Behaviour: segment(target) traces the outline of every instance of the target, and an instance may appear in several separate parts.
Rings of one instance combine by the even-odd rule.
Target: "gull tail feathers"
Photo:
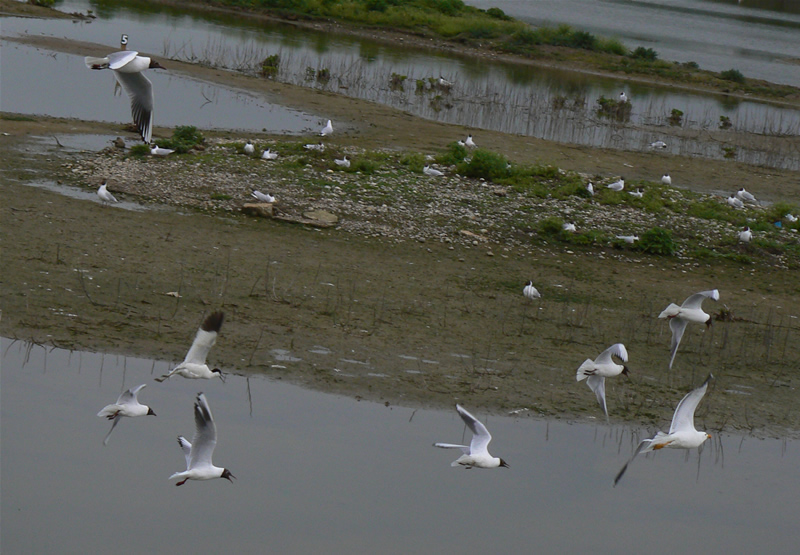
[[[106,57],[101,58],[86,56],[84,60],[86,66],[91,69],[107,69],[109,66],[109,59]]]
[[[676,316],[680,311],[680,306],[672,303],[663,310],[659,316],[660,319]]]
[[[577,381],[581,381],[587,378],[588,376],[585,371],[593,369],[594,361],[591,359],[586,359],[579,367],[577,371]]]

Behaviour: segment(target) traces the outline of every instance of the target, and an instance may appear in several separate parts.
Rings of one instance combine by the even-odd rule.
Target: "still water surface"
[[[762,135],[758,141],[735,145],[735,159],[741,162],[794,169],[800,164],[795,148],[781,137],[800,134],[800,112],[793,109],[720,96],[700,95],[570,72],[495,63],[413,49],[400,49],[362,39],[302,31],[286,25],[256,25],[252,21],[199,14],[192,15],[76,0],[59,5],[65,11],[84,11],[93,7],[100,17],[90,23],[58,20],[3,19],[3,35],[45,35],[108,44],[113,51],[122,31],[130,35],[130,48],[156,55],[253,73],[267,56],[276,55],[280,60],[277,78],[283,82],[312,87],[393,106],[428,119],[570,143],[641,151],[656,140],[666,139],[669,154],[720,158],[726,155],[727,137],[708,135],[718,130],[721,115],[730,119],[734,130]],[[2,110],[125,122],[129,116],[126,100],[105,93],[107,78],[84,69],[81,57],[46,52],[5,42]],[[325,114],[303,114],[271,103],[268,99],[195,81],[168,72],[150,71],[156,93],[156,124],[169,126],[191,124],[203,128],[300,132],[317,129]],[[596,116],[596,100],[601,96],[615,98],[623,88],[632,99],[633,111],[625,122],[617,122]],[[442,75],[455,84],[449,92],[435,89],[427,80]],[[679,127],[670,126],[668,118],[674,108],[685,113]],[[43,86],[43,80],[65,84],[58,88]],[[331,79],[318,79],[320,70],[328,70]],[[392,84],[393,75],[407,77],[403,82]],[[426,85],[418,91],[418,80]]]
[[[152,379],[170,368],[170,363],[101,353],[71,352],[2,339],[2,351],[2,553],[173,552],[304,553],[461,553],[465,551],[523,552],[668,553],[693,551],[707,553],[753,552],[794,553],[800,540],[795,511],[800,489],[800,453],[795,442],[744,438],[723,433],[699,455],[671,452],[635,461],[617,489],[611,486],[613,476],[634,448],[627,428],[485,415],[479,407],[469,407],[493,431],[492,451],[509,461],[511,468],[487,471],[450,468],[454,453],[430,446],[435,441],[460,442],[464,427],[454,411],[391,407],[313,391],[258,377],[230,376],[227,383],[175,379],[160,385]],[[189,482],[178,489],[167,478],[185,464],[175,436],[193,434],[192,402],[198,390],[206,393],[217,423],[219,438],[214,460],[233,471],[237,481]],[[94,414],[126,388],[147,382],[139,398],[159,415],[121,421],[106,448],[101,444],[109,424]],[[342,356],[321,346],[317,351]]]

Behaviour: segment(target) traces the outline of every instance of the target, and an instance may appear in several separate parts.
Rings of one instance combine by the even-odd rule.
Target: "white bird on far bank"
[[[457,459],[450,464],[454,467],[460,465],[469,469],[473,467],[486,468],[508,467],[509,466],[502,458],[494,457],[488,453],[488,445],[491,441],[492,437],[487,428],[478,420],[463,408],[457,404],[456,409],[459,415],[465,423],[470,429],[473,435],[469,446],[455,444],[441,443],[434,443],[434,446],[447,449],[461,449],[463,454]]]
[[[643,198],[644,193],[643,192],[639,187],[636,191],[629,191],[629,195],[639,199]]]
[[[114,429],[122,417],[135,417],[149,415],[156,415],[154,411],[149,407],[138,402],[138,392],[147,385],[143,384],[127,390],[119,396],[115,404],[111,404],[104,407],[101,411],[97,413],[97,417],[105,417],[109,420],[113,421],[111,428],[103,440],[103,444],[106,445]]]
[[[743,230],[738,233],[738,240],[741,242],[748,243],[751,241],[752,237],[752,233],[749,227],[745,227]]]
[[[649,145],[651,149],[667,149],[667,145],[664,141],[658,140],[654,142],[653,142]]]
[[[612,183],[607,185],[607,188],[612,190],[618,192],[622,191],[624,189],[625,183],[624,177],[621,177],[620,179],[615,182]]]
[[[784,217],[786,220],[792,223],[796,222],[798,219],[798,218],[790,213],[787,213]]]
[[[667,185],[671,185],[672,181],[670,176],[668,173],[664,173],[661,179],[661,183]]]
[[[616,238],[625,242],[625,243],[632,244],[639,240],[639,237],[636,235],[617,235]]]
[[[272,152],[271,149],[267,149],[262,152],[261,158],[264,160],[273,160],[277,159],[278,155],[276,152]]]
[[[335,159],[334,161],[336,165],[346,168],[349,168],[351,164],[349,159],[348,159],[346,155],[341,159]]]
[[[625,104],[628,100],[628,98],[624,91],[620,93],[619,98],[619,103]]]
[[[423,172],[425,175],[439,177],[445,175],[440,171],[433,168],[428,165],[427,165],[423,167]]]
[[[612,357],[618,357],[623,363],[628,361],[628,355],[625,347],[621,342],[613,345],[604,351],[595,359],[587,359],[578,367],[576,378],[578,382],[587,379],[587,384],[595,394],[599,403],[605,414],[608,421],[608,413],[605,395],[605,378],[617,376],[621,374],[628,376],[628,368],[623,364],[617,364]]]
[[[467,147],[474,148],[477,146],[473,140],[473,137],[470,133],[465,141],[465,144]]]
[[[659,450],[663,448],[686,449],[699,448],[711,435],[706,432],[700,432],[695,429],[694,418],[696,409],[706,392],[709,382],[713,379],[713,375],[709,374],[704,383],[684,396],[677,406],[670,426],[669,433],[658,432],[653,438],[643,440],[637,447],[632,456],[619,472],[614,480],[614,487],[619,482],[629,465],[637,455],[655,450]]]
[[[590,195],[590,196],[594,196],[594,187],[592,182],[590,182],[586,185],[586,189]]]
[[[244,146],[244,153],[248,155],[250,155],[254,153],[255,152],[255,148],[253,144],[249,139],[246,144]]]
[[[170,373],[154,379],[160,383],[176,374],[189,379],[210,379],[218,376],[224,382],[224,376],[219,368],[210,369],[206,363],[208,353],[215,343],[224,320],[224,312],[214,312],[203,321],[183,362],[174,368]]]
[[[112,193],[107,190],[107,183],[103,183],[98,189],[97,194],[100,199],[103,203],[117,203],[118,201],[113,195]]]
[[[563,230],[568,232],[572,232],[572,233],[576,232],[576,227],[574,223],[568,223],[570,222],[562,224],[562,228]]]
[[[170,149],[158,147],[158,145],[154,145],[151,149],[151,155],[156,156],[166,156],[173,153],[175,149]]]
[[[527,281],[523,289],[523,294],[527,299],[533,300],[541,297],[541,295],[537,289],[533,286],[532,281]]]
[[[315,150],[320,152],[324,152],[325,148],[324,144],[321,142],[317,144],[308,144],[304,145],[304,149],[309,150]]]
[[[256,190],[251,193],[251,196],[255,198],[261,202],[268,203],[275,203],[275,197],[268,193],[266,194],[262,193]]]
[[[328,136],[332,134],[333,133],[333,129],[331,120],[327,120],[327,121],[326,125],[322,128],[320,132],[320,136]]]
[[[744,187],[737,191],[736,196],[745,202],[749,202],[756,203],[756,198],[750,193],[746,191]]]
[[[732,207],[738,209],[744,208],[744,204],[741,199],[740,199],[734,194],[726,199],[726,203]]]
[[[710,327],[713,322],[710,315],[706,313],[702,310],[702,303],[706,298],[710,298],[715,301],[719,301],[719,293],[717,289],[704,291],[692,295],[685,300],[681,306],[672,303],[657,317],[660,319],[668,319],[672,334],[671,345],[671,357],[669,365],[669,369],[671,369],[680,343],[688,322],[701,323],[705,323],[706,327]]]
[[[139,56],[137,51],[124,51],[112,53],[103,58],[92,57],[88,56],[84,58],[85,65],[89,68],[95,70],[111,69],[118,81],[130,97],[132,117],[142,139],[146,143],[150,143],[152,135],[154,98],[151,81],[142,73],[147,69],[166,69],[150,57]]]
[[[199,393],[194,404],[194,413],[196,430],[191,443],[182,436],[178,436],[178,442],[184,454],[187,467],[185,471],[172,474],[169,479],[182,478],[175,486],[181,486],[188,480],[206,480],[218,478],[226,478],[232,483],[233,474],[227,469],[214,466],[212,461],[213,453],[215,449],[217,438],[216,426],[207,401],[203,393]]]

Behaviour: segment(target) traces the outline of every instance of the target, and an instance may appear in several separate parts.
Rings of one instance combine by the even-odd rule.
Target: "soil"
[[[577,366],[616,342],[626,343],[632,377],[609,380],[606,391],[612,421],[667,427],[677,400],[711,372],[717,380],[698,411],[699,429],[743,430],[758,436],[798,437],[800,417],[796,400],[800,365],[800,283],[791,272],[764,264],[743,267],[724,260],[712,264],[646,256],[622,256],[610,249],[573,250],[547,245],[515,246],[384,240],[333,229],[318,229],[231,214],[219,215],[146,203],[143,210],[124,210],[30,185],[42,181],[72,181],[67,166],[97,154],[68,152],[35,137],[87,133],[132,136],[115,125],[40,117],[33,121],[0,120],[0,150],[3,254],[0,334],[66,348],[109,352],[180,361],[205,313],[224,309],[227,319],[209,362],[229,372],[245,375],[260,373],[332,392],[410,406],[463,404],[501,412],[584,420],[604,418],[590,389],[574,380]],[[467,129],[423,120],[387,107],[188,64],[170,63],[170,69],[268,95],[287,105],[325,113],[348,129],[331,140],[341,148],[393,148],[433,154]],[[486,131],[481,140],[520,163],[542,162],[581,172],[615,175],[625,163],[629,180],[663,174],[665,156],[564,145]],[[698,190],[729,190],[744,186],[761,198],[774,201],[798,198],[798,173],[692,158],[670,157],[671,173]],[[671,372],[667,370],[670,329],[655,317],[666,305],[713,286],[720,290],[720,303],[706,302],[704,308],[722,318],[709,328],[689,326]],[[107,47],[43,38],[38,46],[88,55],[104,53]],[[531,303],[521,296],[522,284],[532,278],[544,297]]]

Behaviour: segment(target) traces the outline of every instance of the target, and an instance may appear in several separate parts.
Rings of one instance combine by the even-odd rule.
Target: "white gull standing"
[[[245,145],[244,145],[243,149],[245,154],[250,155],[254,154],[255,150],[255,148],[253,144],[249,139]]]
[[[172,474],[169,479],[177,478],[181,479],[175,486],[181,486],[188,480],[208,480],[218,478],[225,478],[232,482],[233,475],[228,469],[214,466],[212,461],[213,453],[215,449],[217,438],[216,426],[207,401],[203,393],[199,393],[194,404],[194,413],[196,430],[191,443],[182,436],[178,436],[178,442],[184,453],[187,467],[185,471]]]
[[[472,148],[474,148],[478,145],[473,141],[473,137],[470,133],[465,141],[465,146]]]
[[[341,159],[334,159],[335,164],[341,167],[348,168],[351,166],[350,161],[347,157],[346,155]]]
[[[98,189],[97,194],[100,199],[103,203],[114,203],[118,202],[116,198],[107,189],[107,183],[103,183]]]
[[[643,440],[637,447],[632,456],[619,472],[614,480],[614,487],[619,482],[629,465],[637,455],[655,450],[659,450],[663,448],[691,449],[700,447],[711,435],[706,432],[700,432],[695,429],[694,417],[697,406],[706,393],[709,381],[713,379],[713,375],[709,374],[704,383],[684,396],[677,406],[670,426],[669,433],[658,432],[653,438]]]
[[[146,143],[150,143],[152,136],[154,97],[151,82],[142,73],[147,69],[166,69],[157,62],[149,57],[139,56],[138,52],[126,50],[109,54],[105,58],[89,57],[84,58],[85,65],[89,68],[94,70],[111,69],[117,79],[131,99],[131,108],[133,119],[142,139]]]
[[[188,379],[210,379],[218,376],[224,382],[224,376],[219,368],[210,369],[206,363],[207,355],[215,343],[224,319],[224,312],[214,312],[204,320],[183,362],[177,366],[170,372],[156,379],[156,381],[161,382],[176,374]]]
[[[627,102],[628,100],[628,98],[624,91],[620,93],[619,98],[619,102],[623,104]]]
[[[333,133],[333,129],[331,120],[327,120],[327,121],[326,125],[322,128],[320,132],[320,136],[327,136],[332,134]]]
[[[719,293],[717,289],[704,291],[692,295],[685,300],[681,306],[671,303],[659,316],[660,319],[668,319],[672,334],[671,345],[671,356],[669,367],[671,369],[680,343],[686,327],[689,322],[700,323],[705,323],[708,328],[712,325],[712,321],[711,316],[702,310],[702,303],[706,298],[710,298],[715,301],[719,301]]]
[[[666,174],[663,174],[661,179],[661,183],[667,185],[671,185],[672,181],[670,176],[668,173],[664,173]]]
[[[743,187],[737,191],[736,196],[740,199],[745,202],[749,202],[756,203],[756,198],[750,193],[746,191],[744,187]]]
[[[533,300],[541,297],[540,292],[533,286],[532,281],[528,280],[523,289],[523,294],[527,299]]]
[[[618,376],[620,374],[628,375],[628,368],[623,364],[617,364],[613,358],[615,356],[623,362],[628,362],[628,355],[625,346],[621,342],[613,345],[604,351],[595,359],[586,359],[578,368],[576,377],[579,382],[585,379],[587,380],[587,384],[595,394],[599,403],[605,414],[608,421],[608,413],[605,395],[605,378]]]
[[[612,183],[607,185],[607,188],[617,192],[621,191],[624,189],[625,183],[624,177],[620,177],[620,179],[615,182]]]
[[[115,404],[111,404],[104,407],[101,411],[97,413],[97,417],[105,417],[109,420],[113,421],[111,428],[103,440],[103,444],[106,445],[114,429],[122,417],[135,417],[149,415],[156,415],[154,411],[149,407],[139,403],[137,396],[139,391],[147,385],[142,384],[136,387],[128,389],[119,396]]]
[[[469,469],[473,467],[484,468],[510,467],[502,458],[491,456],[488,451],[488,445],[493,437],[484,425],[461,406],[457,404],[456,409],[459,415],[465,423],[470,429],[473,435],[469,446],[456,444],[440,443],[434,443],[435,447],[450,449],[461,449],[463,454],[457,459],[450,464],[454,467],[460,465]]]
[[[745,227],[743,230],[738,233],[738,240],[741,242],[745,243],[749,243],[752,239],[752,232],[749,227]]]
[[[744,204],[741,199],[734,194],[726,199],[726,203],[733,208],[740,209],[744,208]]]

